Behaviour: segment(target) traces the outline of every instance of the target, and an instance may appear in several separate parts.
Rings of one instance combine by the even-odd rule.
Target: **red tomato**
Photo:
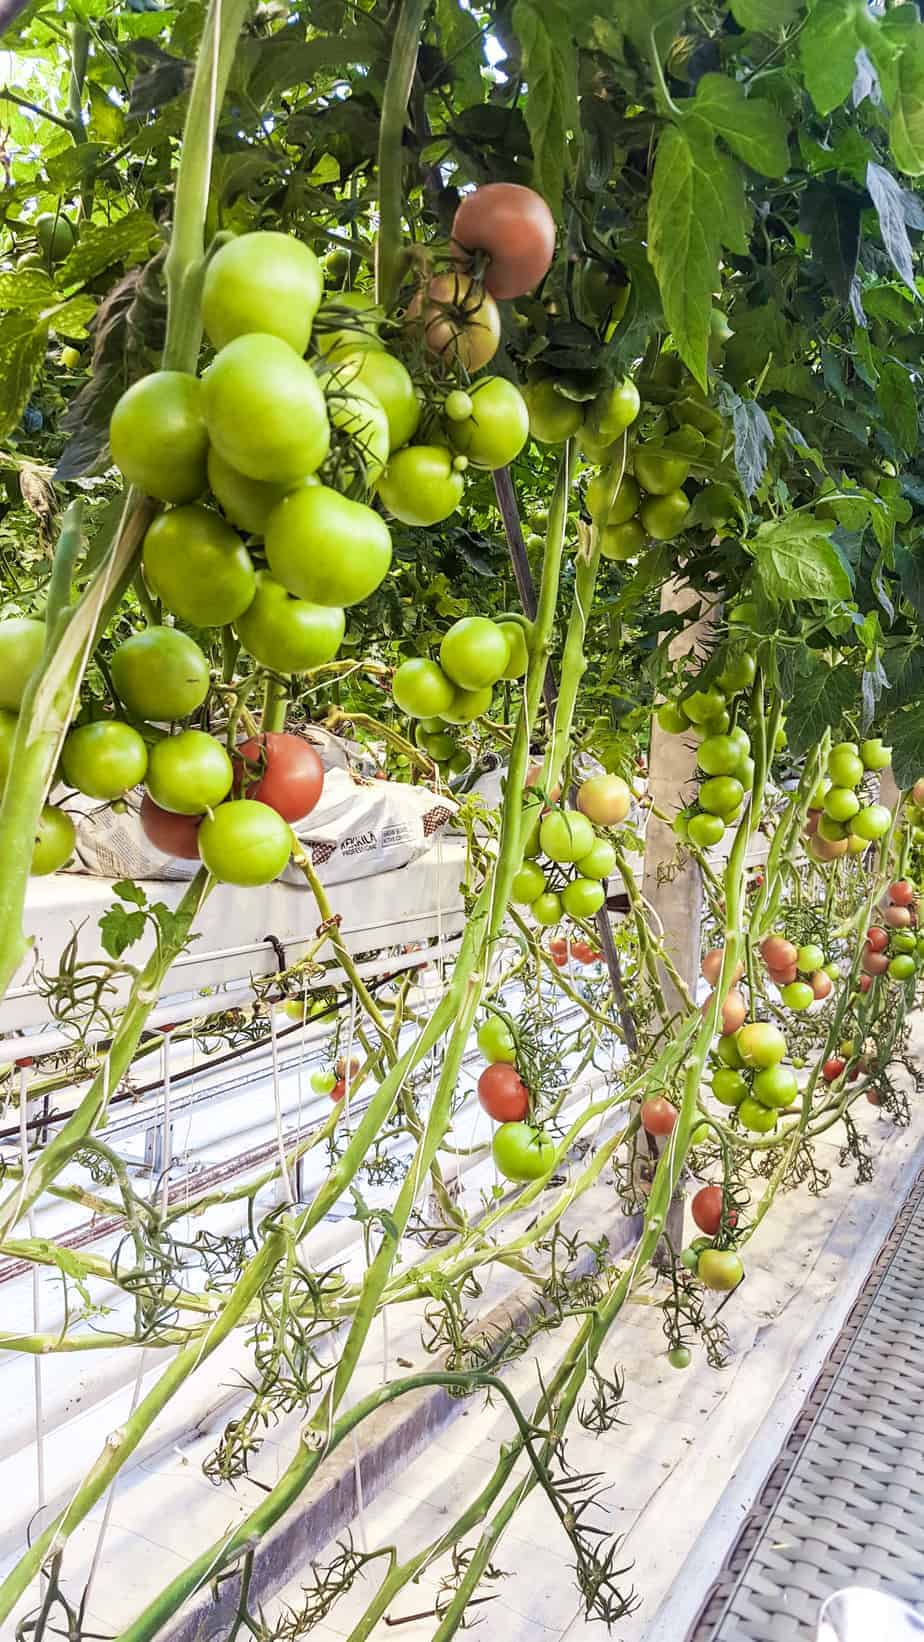
[[[724,1196],[722,1188],[715,1184],[701,1188],[694,1196],[691,1203],[691,1211],[694,1222],[703,1233],[711,1237],[716,1235],[720,1228]],[[728,1225],[732,1227],[737,1223],[737,1213],[732,1209],[727,1218]]]
[[[190,816],[169,812],[163,809],[145,792],[142,798],[140,813],[140,824],[145,835],[152,844],[165,855],[178,859],[199,860],[197,836],[202,816]]]
[[[534,190],[514,183],[493,183],[478,188],[463,198],[454,217],[451,236],[455,248],[464,253],[484,252],[490,260],[482,278],[487,289],[493,296],[506,299],[522,296],[534,288],[549,269],[555,250],[555,222],[548,205]]]
[[[839,1056],[831,1056],[824,1063],[822,1069],[822,1077],[829,1083],[834,1081],[842,1075],[846,1068],[846,1061]]]
[[[268,732],[239,744],[235,756],[235,793],[266,804],[290,823],[306,817],[317,804],[323,787],[324,769],[317,751],[301,737],[288,733]],[[246,769],[245,760],[256,768]]]
[[[513,1066],[505,1062],[496,1062],[483,1071],[478,1082],[478,1097],[481,1105],[495,1121],[501,1123],[522,1121],[528,1115],[529,1097],[527,1089]]]
[[[810,975],[810,983],[816,999],[824,999],[831,993],[833,985],[831,978],[822,968]]]
[[[568,948],[568,942],[566,938],[562,936],[554,936],[549,943],[549,950],[553,957],[566,956]]]
[[[768,974],[771,981],[779,987],[790,984],[797,979],[798,972],[797,965],[794,963],[784,969],[768,968]]]
[[[330,1099],[336,1102],[344,1099],[346,1092],[346,1086],[345,1082],[342,1078],[337,1080],[330,1090]]]
[[[897,929],[910,927],[912,920],[912,912],[908,905],[897,903],[889,906],[883,914],[885,924],[893,929]]]
[[[888,891],[890,899],[895,906],[908,907],[913,903],[915,892],[915,885],[910,881],[906,879],[893,882]]]
[[[860,992],[865,994],[869,991],[872,984],[872,978],[867,974],[860,974],[858,981],[858,985]]]
[[[648,1099],[641,1106],[640,1116],[643,1127],[652,1135],[665,1136],[671,1133],[677,1121],[678,1114],[676,1108],[664,1097],[659,1096]]]
[[[770,935],[761,944],[760,951],[768,969],[780,971],[787,970],[796,964],[798,949],[794,944],[782,936],[778,935]]]
[[[867,932],[866,941],[869,949],[878,953],[886,950],[889,940],[889,934],[887,930],[878,926],[871,926]]]
[[[887,953],[876,952],[866,949],[861,960],[862,969],[867,976],[873,976],[885,973],[889,965],[889,958]]]

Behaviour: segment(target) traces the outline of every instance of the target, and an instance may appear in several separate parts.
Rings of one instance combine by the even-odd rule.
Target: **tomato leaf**
[[[831,526],[804,514],[794,514],[777,521],[762,524],[750,546],[756,561],[759,578],[768,599],[779,602],[804,600],[829,602],[850,597],[851,588],[850,577],[830,538]]]
[[[577,57],[570,16],[563,0],[515,0],[512,16],[513,27],[521,46],[524,77],[527,83],[525,113],[533,151],[533,182],[556,215],[561,215],[569,136],[580,129],[577,89]]]
[[[147,921],[145,912],[141,910],[130,912],[121,904],[114,904],[108,908],[98,921],[103,949],[113,958],[119,960],[126,950],[143,936]]]
[[[911,787],[924,769],[924,703],[917,703],[897,713],[890,723],[889,738],[892,749],[892,769],[897,784],[902,790]]]
[[[892,710],[919,701],[924,693],[924,650],[916,637],[902,642],[885,652],[885,666],[889,687],[889,693],[885,705]],[[921,582],[918,595],[924,603],[924,565],[920,569]]]
[[[795,674],[792,679],[792,690],[787,702],[787,735],[791,752],[796,758],[817,745],[825,731],[839,723],[845,711],[854,704],[857,694],[857,679],[851,668],[843,664],[833,668],[824,663],[816,663],[806,675]]]
[[[87,282],[117,264],[127,267],[146,261],[152,242],[159,239],[159,232],[149,213],[139,209],[130,212],[110,224],[88,223],[82,227],[79,239],[61,266],[60,277],[63,284],[68,285]]]
[[[754,170],[769,177],[782,177],[789,167],[789,149],[786,123],[780,114],[770,103],[759,98],[747,98],[739,84],[724,74],[706,73],[697,84],[693,109],[742,161]]]
[[[794,22],[802,7],[802,0],[730,0],[730,10],[735,20],[743,28],[777,37],[784,29]]]
[[[766,414],[754,399],[744,400],[735,394],[732,409],[732,421],[735,443],[735,463],[745,495],[750,497],[758,487],[765,473],[769,454],[775,443],[774,430]]]
[[[919,27],[906,42],[898,63],[897,89],[892,104],[889,137],[892,154],[899,169],[909,175],[918,176],[924,174],[924,27]]]
[[[916,298],[920,295],[915,284],[911,244],[906,223],[905,208],[906,191],[883,166],[870,162],[866,171],[866,186],[877,212],[883,243],[895,268]]]
[[[863,7],[859,0],[853,0],[845,5],[844,0],[818,0],[809,15],[800,37],[801,66],[806,87],[819,114],[826,115],[845,102],[851,94],[856,71],[856,55],[862,44],[857,18]]]
[[[859,250],[863,197],[855,190],[839,185],[816,183],[806,189],[800,209],[799,228],[811,235],[813,252],[833,292],[841,301],[853,303]]]
[[[916,391],[908,371],[896,360],[886,360],[881,367],[877,395],[884,424],[898,446],[909,453],[916,450],[919,437],[919,426]]]
[[[48,320],[28,311],[6,313],[0,320],[0,438],[8,436],[16,426],[29,397],[33,380],[44,360],[48,334]]]

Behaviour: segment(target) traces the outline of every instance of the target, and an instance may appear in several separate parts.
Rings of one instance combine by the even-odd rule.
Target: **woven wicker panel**
[[[825,1596],[846,1585],[857,1584],[882,1589],[924,1611],[924,1175],[914,1186],[813,1388],[689,1635],[686,1642],[815,1642],[818,1611]]]

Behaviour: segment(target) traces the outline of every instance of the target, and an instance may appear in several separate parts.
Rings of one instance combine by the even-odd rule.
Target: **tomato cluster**
[[[883,769],[891,763],[891,749],[883,746],[881,739],[867,739],[860,745],[849,741],[836,744],[829,754],[826,777],[821,780],[811,796],[805,834],[814,860],[826,863],[848,854],[862,854],[870,844],[885,836],[891,824],[892,814],[885,805],[878,803],[864,804],[857,790],[866,775]]]
[[[515,903],[528,906],[538,924],[550,927],[558,924],[564,914],[581,921],[590,918],[606,903],[605,881],[616,867],[616,852],[610,841],[596,833],[594,824],[614,826],[625,820],[631,805],[631,790],[619,776],[603,774],[587,778],[578,789],[576,810],[557,805],[545,811],[527,842],[524,861],[512,884],[511,898]],[[549,864],[543,867],[536,858],[542,853]]]
[[[798,945],[779,933],[774,933],[765,938],[760,949],[770,980],[779,988],[783,1003],[797,1013],[806,1010],[817,1000],[823,1000],[831,994],[834,982],[841,976],[837,963],[827,961],[824,951],[815,941]]]
[[[502,678],[513,679],[525,673],[528,657],[525,627],[513,618],[500,622],[474,615],[457,620],[441,640],[439,663],[425,656],[408,657],[396,670],[392,683],[392,695],[399,710],[433,728],[424,728],[424,736],[443,734],[447,725],[456,726],[472,722],[490,709],[494,685]],[[435,757],[443,753],[444,744],[422,741],[423,747]],[[455,742],[446,753],[451,758]]]
[[[775,1129],[779,1112],[795,1103],[799,1094],[795,1071],[782,1064],[787,1052],[786,1040],[779,1028],[768,1022],[745,1021],[732,1031],[725,1032],[717,1042],[711,1081],[712,1094],[721,1105],[734,1109],[742,1127],[755,1133],[767,1133]]]
[[[498,1171],[511,1182],[524,1183],[542,1178],[551,1169],[556,1145],[543,1129],[530,1122],[530,1093],[515,1066],[518,1045],[512,1024],[493,1011],[482,1023],[476,1035],[479,1049],[489,1063],[478,1079],[478,1102],[499,1126],[492,1141],[492,1154]]]
[[[911,880],[903,879],[890,884],[881,910],[882,924],[873,925],[867,931],[862,952],[860,986],[862,991],[868,991],[875,977],[886,975],[893,981],[904,983],[914,978],[924,966],[924,934],[915,933],[917,922],[917,894]]]

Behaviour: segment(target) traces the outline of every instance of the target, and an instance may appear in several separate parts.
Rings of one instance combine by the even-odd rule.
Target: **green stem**
[[[377,303],[388,311],[392,308],[397,298],[404,261],[402,220],[404,204],[403,134],[427,5],[425,0],[401,0],[392,42],[388,70],[382,99],[378,149],[379,224],[375,252],[375,286]]]
[[[284,730],[288,699],[284,684],[270,676],[265,682],[264,697],[261,718],[261,730],[267,733],[277,733]]]

